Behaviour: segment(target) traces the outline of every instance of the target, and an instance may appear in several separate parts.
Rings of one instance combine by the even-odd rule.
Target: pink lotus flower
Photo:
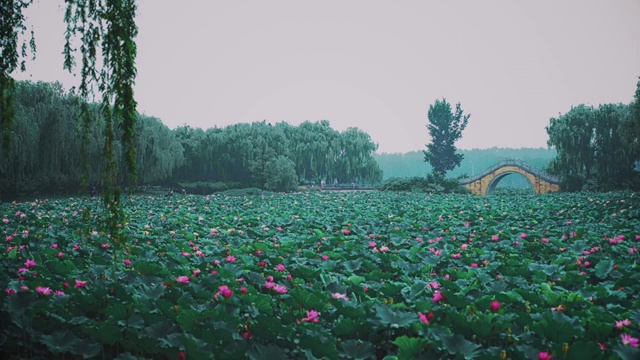
[[[123,261],[125,265],[131,265],[132,262],[128,259],[126,259]]]
[[[303,322],[309,322],[318,323],[319,321],[318,316],[319,318],[319,314],[317,311],[313,310],[307,310],[306,313],[307,313],[307,317],[300,320]]]
[[[283,294],[287,293],[288,289],[287,290],[286,286],[275,284],[273,288],[277,293]]]
[[[492,235],[491,240],[493,241],[497,241],[499,240],[499,236],[497,235]]]
[[[329,258],[329,256],[327,255],[323,255],[322,258],[323,261],[327,261]]]
[[[12,295],[16,294],[16,291],[15,290],[10,288],[6,288],[5,291],[6,294],[8,295]]]
[[[52,290],[48,287],[36,287],[35,291],[40,294],[47,295],[47,296],[51,294],[52,292]]]
[[[214,295],[214,299],[218,300],[217,299],[220,294],[226,299],[228,299],[233,295],[233,291],[226,285],[217,286],[219,291]]]
[[[490,309],[492,312],[496,312],[499,311],[500,307],[501,307],[501,303],[497,301],[492,301],[490,305]]]
[[[178,276],[175,280],[180,283],[185,284],[189,284],[190,280],[188,276]]]
[[[64,296],[65,294],[64,292],[60,290],[56,290],[54,293],[54,296]]]
[[[602,343],[597,342],[599,343],[598,344],[601,350],[606,350],[607,347],[606,344]]]
[[[380,252],[388,252],[389,250],[390,249],[386,246],[381,246],[380,248]]]
[[[273,289],[275,287],[275,283],[274,283],[271,281],[266,281],[264,285],[265,287],[265,288],[269,289]]]
[[[74,288],[85,288],[87,281],[82,281],[78,279],[75,279],[75,284]]]
[[[469,265],[473,268],[478,268],[478,264],[476,263],[472,263]]]
[[[434,289],[438,289],[440,288],[440,284],[438,282],[434,281],[433,281],[429,283],[429,287]]]
[[[419,317],[422,323],[429,325],[434,316],[433,312],[429,312],[428,314],[425,314],[421,312],[419,312]]]
[[[544,243],[549,243],[549,239],[547,238],[543,238],[540,240]]]
[[[550,360],[552,359],[552,355],[546,352],[539,352],[538,355],[538,360]]]
[[[621,336],[621,340],[623,344],[633,346],[631,347],[638,348],[639,343],[639,339],[637,338],[635,338],[628,334],[622,334]]]
[[[467,244],[463,244],[460,246],[461,250],[467,250],[468,246]]]
[[[244,285],[243,287],[241,287],[240,291],[242,294],[246,294],[247,293],[247,289]]]
[[[444,297],[440,291],[435,291],[433,295],[432,302],[436,303],[441,301],[445,298]]]
[[[286,271],[285,266],[282,264],[278,264],[276,268],[276,271],[281,272],[282,272]]]
[[[25,261],[24,266],[28,268],[33,267],[37,266],[36,265],[35,261],[33,259],[29,259]]]
[[[53,243],[51,247],[54,249],[57,249],[58,248],[58,244],[54,243],[54,245]]]
[[[372,241],[369,242],[369,247],[374,248],[377,246],[376,242]]]
[[[9,223],[9,219],[3,217],[2,222],[5,224]]]
[[[454,253],[456,254],[452,254],[451,257],[454,259],[458,259],[462,256],[461,255],[460,253]]]
[[[335,299],[340,299],[349,300],[349,299],[346,294],[334,293],[333,292],[332,297]]]
[[[631,324],[630,320],[628,319],[623,319],[625,320],[617,321],[615,323],[615,327],[618,329],[622,329],[624,325],[625,326],[630,326]]]
[[[235,263],[236,261],[236,260],[235,256],[230,255],[226,257],[226,261],[231,263]]]
[[[519,237],[522,239],[523,239],[527,238],[527,234],[525,233],[521,233]]]

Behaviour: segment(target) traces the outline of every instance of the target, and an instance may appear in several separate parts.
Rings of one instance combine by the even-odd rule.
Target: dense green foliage
[[[424,153],[424,161],[431,164],[434,175],[443,179],[447,172],[459,166],[463,158],[462,154],[456,152],[455,142],[461,138],[462,132],[467,126],[470,115],[464,115],[460,103],[456,104],[456,110],[454,114],[449,103],[444,98],[442,101],[436,100],[435,104],[429,106],[428,115],[429,122],[427,127],[432,141],[426,145],[427,149]]]
[[[135,197],[125,205],[129,218],[121,230],[133,240],[115,266],[115,283],[112,279],[112,251],[98,202],[87,197],[0,205],[1,232],[5,248],[0,253],[0,353],[22,358],[133,358],[251,359],[381,358],[391,354],[403,359],[429,358],[448,359],[535,359],[541,351],[553,355],[553,359],[638,359],[640,351],[631,345],[640,335],[640,221],[640,199],[633,193],[492,196],[488,197],[379,192],[310,192],[248,197],[209,196]]]
[[[24,23],[25,19],[23,12],[33,1],[31,0],[4,0],[0,2],[0,113],[0,131],[2,131],[2,147],[5,151],[9,150],[11,142],[11,134],[9,130],[14,119],[14,115],[12,95],[15,82],[11,75],[11,73],[18,69],[24,70],[25,66],[25,59],[27,55],[27,46],[24,42],[20,45],[19,37],[25,33],[26,27]],[[31,50],[35,57],[35,44],[32,31],[30,44]]]
[[[634,96],[634,99],[630,106],[630,115],[628,120],[624,126],[624,135],[628,143],[631,145],[633,153],[640,154],[640,76],[639,78]]]
[[[322,178],[328,183],[357,181],[374,183],[381,180],[381,172],[372,155],[376,147],[367,134],[354,128],[341,132],[333,130],[327,121],[313,123],[306,122],[298,126],[281,123],[274,125],[261,122],[205,130],[182,127],[171,130],[156,118],[138,114],[135,124],[136,174],[138,185],[163,184],[174,187],[180,186],[195,193],[210,193],[234,187],[254,186],[264,189],[283,191],[297,189],[298,181],[318,184]],[[65,92],[60,84],[17,82],[14,91],[15,120],[11,126],[12,137],[17,140],[11,143],[10,153],[0,149],[0,196],[6,200],[19,195],[66,193],[77,193],[82,187],[83,172],[90,186],[104,187],[104,170],[108,157],[104,155],[106,122],[100,104],[88,104],[79,97]],[[119,183],[131,184],[125,166],[127,153],[121,139],[121,130],[116,128],[113,148]],[[92,120],[86,123],[77,117],[86,112]],[[202,183],[218,183],[207,190]],[[87,163],[83,171],[83,160]]]
[[[304,122],[297,127],[283,122],[273,125],[265,122],[243,123],[228,126],[224,128],[196,129],[186,126],[177,128],[175,132],[185,151],[185,164],[177,170],[177,178],[192,181],[201,181],[238,182],[242,184],[264,188],[280,181],[276,176],[282,175],[272,169],[274,159],[282,156],[292,162],[299,182],[306,184],[319,184],[322,179],[328,184],[337,183],[349,183],[353,181],[374,183],[381,180],[382,173],[372,155],[378,147],[366,133],[356,128],[352,128],[339,132],[331,128],[329,122],[324,120],[317,122]],[[290,183],[293,178],[289,165],[281,159],[278,163],[290,172]]]
[[[16,140],[11,143],[10,153],[0,152],[0,196],[8,198],[23,194],[75,193],[82,188],[82,160],[83,146],[87,161],[86,176],[89,184],[101,184],[106,159],[103,152],[105,144],[104,132],[105,124],[101,119],[99,106],[94,104],[86,107],[97,120],[90,122],[85,138],[77,117],[84,105],[80,98],[64,92],[60,84],[17,82],[14,95],[15,120],[11,127],[12,137]],[[168,179],[184,161],[182,147],[172,132],[156,118],[139,115],[135,126],[137,135],[135,145],[138,150],[136,156],[138,178],[141,184],[149,184]],[[114,149],[117,163],[124,163],[124,150],[119,139],[115,139]],[[120,166],[119,180],[123,181],[128,176]]]
[[[562,188],[569,191],[578,190],[584,188],[590,190],[609,190],[632,187],[637,178],[633,170],[634,162],[638,156],[628,138],[624,135],[625,123],[629,121],[630,113],[630,107],[626,105],[603,104],[596,108],[584,105],[572,107],[570,111],[556,118],[552,118],[547,129],[549,136],[548,145],[558,150],[557,158],[550,164],[549,171],[563,178]]]

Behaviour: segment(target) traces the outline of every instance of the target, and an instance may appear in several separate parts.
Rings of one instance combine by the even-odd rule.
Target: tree
[[[454,169],[460,164],[464,156],[456,152],[455,142],[462,137],[462,132],[467,126],[470,115],[463,115],[460,103],[456,104],[456,110],[454,114],[449,103],[443,97],[442,101],[436,100],[435,104],[430,105],[428,113],[429,124],[427,126],[432,141],[427,145],[427,150],[423,151],[425,156],[424,161],[431,164],[435,175],[440,178],[444,178],[446,172]]]
[[[561,186],[564,190],[571,191],[581,190],[586,185],[588,190],[610,190],[627,187],[633,176],[633,146],[624,139],[624,125],[630,116],[630,106],[621,104],[604,104],[596,108],[583,105],[572,107],[570,111],[555,118],[550,118],[550,123],[546,128],[549,137],[548,146],[557,149],[557,156],[549,166],[549,171],[563,178]]]
[[[294,162],[283,155],[278,155],[278,156],[268,161],[265,165],[264,171],[265,185],[265,189],[272,191],[288,191],[295,190],[298,185],[298,176],[296,175]]]
[[[79,46],[81,58],[79,94],[83,100],[88,100],[90,94],[96,89],[102,97],[102,118],[105,122],[104,133],[104,204],[108,210],[105,221],[106,227],[116,248],[123,248],[125,240],[120,231],[125,218],[120,199],[121,194],[116,156],[116,131],[120,131],[128,174],[132,184],[136,183],[135,148],[136,103],[133,89],[137,72],[135,62],[137,51],[135,40],[138,30],[135,20],[136,0],[66,0],[66,10],[64,18],[66,25],[63,68],[73,72],[76,64],[76,46]],[[33,0],[2,0],[0,4],[0,82],[0,120],[4,149],[10,150],[11,131],[10,126],[14,119],[12,96],[15,82],[10,74],[17,68],[20,59],[26,58],[26,42],[19,49],[18,39],[26,30],[24,12]],[[83,105],[81,116],[83,124],[83,154],[85,148],[92,118],[88,105]],[[35,44],[32,33],[31,49],[35,54]],[[101,55],[101,62],[95,59]]]

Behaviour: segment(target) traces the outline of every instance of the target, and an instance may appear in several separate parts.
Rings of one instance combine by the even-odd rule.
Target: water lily
[[[436,303],[442,301],[444,299],[444,295],[439,291],[435,291],[433,295],[432,302]]]
[[[429,312],[428,314],[425,314],[421,312],[419,312],[419,317],[422,323],[429,325],[434,316],[433,312]]]
[[[490,310],[493,312],[498,312],[500,310],[501,304],[499,301],[492,301],[490,305]]]
[[[546,352],[541,351],[541,352],[538,353],[538,360],[550,360],[552,359],[552,355]]]
[[[48,287],[43,287],[38,286],[35,290],[36,292],[43,295],[47,295],[47,296],[51,294],[52,292],[52,290]]]
[[[637,338],[630,336],[632,335],[626,334],[622,334],[621,336],[621,340],[623,344],[632,346],[634,348],[638,348],[639,342],[640,340]]]
[[[28,268],[33,267],[37,266],[36,265],[36,262],[32,259],[27,259],[24,264],[24,266]]]
[[[281,272],[287,271],[286,270],[286,269],[284,265],[282,264],[278,264],[276,268],[276,271]]]
[[[83,281],[78,279],[75,279],[75,284],[74,288],[85,288],[87,281]]]
[[[226,285],[220,285],[222,286],[218,286],[218,292],[214,295],[214,299],[216,299],[217,301],[218,295],[222,295],[225,299],[229,299],[233,294],[233,291]]]
[[[177,276],[175,280],[180,283],[185,284],[189,284],[190,280],[188,276]]]
[[[349,300],[349,299],[346,294],[334,293],[333,292],[332,297],[335,299],[340,299]]]
[[[319,321],[318,316],[319,318],[319,314],[317,311],[313,310],[307,310],[306,313],[307,313],[307,317],[301,319],[302,322],[309,322],[318,323]]]
[[[630,326],[631,324],[630,320],[629,319],[625,319],[623,320],[617,321],[615,322],[615,326],[617,329],[621,329],[625,326]]]

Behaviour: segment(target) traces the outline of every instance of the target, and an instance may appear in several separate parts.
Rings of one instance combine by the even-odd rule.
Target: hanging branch
[[[15,114],[12,104],[12,95],[16,81],[9,75],[19,67],[23,72],[25,68],[25,59],[27,56],[27,45],[24,41],[19,47],[19,37],[26,32],[25,19],[23,12],[34,0],[0,0],[0,48],[0,130],[2,134],[2,146],[4,151],[9,154],[11,147],[11,127]],[[29,43],[31,51],[35,59],[36,48],[33,31],[31,31],[31,39]]]

